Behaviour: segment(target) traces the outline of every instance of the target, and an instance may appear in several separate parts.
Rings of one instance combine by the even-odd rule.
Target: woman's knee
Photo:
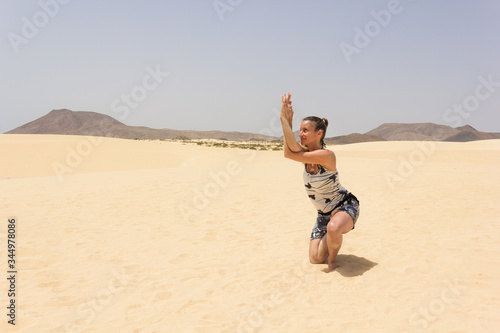
[[[309,258],[311,264],[323,264],[325,262],[326,258],[321,258],[317,256],[310,255]]]
[[[333,234],[341,234],[349,232],[352,229],[353,225],[353,221],[352,219],[347,213],[343,212],[339,212],[331,219],[327,226],[327,232]]]
[[[342,232],[341,228],[341,224],[339,220],[335,219],[333,219],[328,223],[327,228],[327,233],[333,234],[337,234]]]

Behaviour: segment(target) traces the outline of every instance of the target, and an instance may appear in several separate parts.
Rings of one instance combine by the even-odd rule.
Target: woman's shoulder
[[[330,156],[334,158],[335,158],[335,155],[334,151],[326,148],[322,148],[323,152],[324,151]]]
[[[321,150],[329,151],[333,153],[333,150],[326,148],[321,148]]]
[[[336,158],[335,154],[332,150],[324,148],[322,148],[328,156],[327,157],[327,161],[329,162],[324,163],[325,168],[329,170],[329,171],[336,172],[337,168],[336,167]]]
[[[338,174],[338,171],[335,167],[335,170],[333,170],[330,168],[323,165],[320,166],[323,167],[326,173],[327,172],[337,174]]]

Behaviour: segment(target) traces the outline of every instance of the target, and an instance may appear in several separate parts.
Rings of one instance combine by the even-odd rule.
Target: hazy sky
[[[330,120],[327,136],[366,132],[386,122],[433,122],[454,127],[469,124],[483,131],[500,132],[500,0],[441,1],[421,0],[346,1],[251,0],[132,1],[60,0],[22,1],[0,0],[1,53],[0,70],[0,134],[44,115],[53,109],[67,108],[76,111],[94,111],[110,115],[126,124],[158,128],[237,131],[281,135],[277,120],[281,93],[290,90],[296,115],[295,130],[301,117],[315,114]]]

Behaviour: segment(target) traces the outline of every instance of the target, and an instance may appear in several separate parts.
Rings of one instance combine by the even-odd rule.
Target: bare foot
[[[335,269],[339,266],[334,263],[336,262],[331,262],[333,263],[328,263],[328,272],[331,272],[335,270]]]

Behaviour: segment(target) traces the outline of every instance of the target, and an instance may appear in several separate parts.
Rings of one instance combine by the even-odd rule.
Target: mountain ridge
[[[4,134],[49,134],[72,135],[84,135],[110,137],[129,139],[174,139],[178,138],[197,139],[218,139],[236,141],[282,141],[283,137],[277,137],[247,132],[176,130],[166,128],[162,129],[155,129],[143,126],[132,126],[126,125],[108,115],[90,111],[73,111],[65,109],[52,110],[47,114],[7,132]],[[363,134],[359,133],[324,138],[327,144],[344,144],[377,141],[441,141],[462,142],[479,140],[500,139],[500,133],[481,132],[469,125],[453,128],[446,125],[441,125],[429,123],[385,123],[370,131]],[[297,130],[294,134],[298,136]]]

